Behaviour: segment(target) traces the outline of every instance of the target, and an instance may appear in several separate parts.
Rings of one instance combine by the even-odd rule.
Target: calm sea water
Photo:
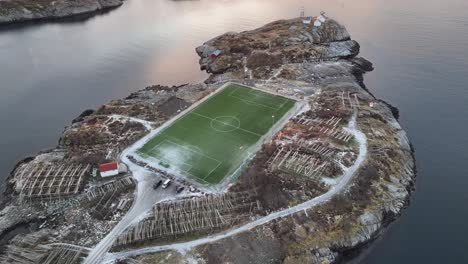
[[[300,7],[304,6],[308,14],[317,14],[322,10],[346,25],[351,34],[362,46],[362,55],[374,62],[376,70],[366,76],[366,83],[373,93],[397,106],[401,112],[401,123],[408,132],[417,151],[418,183],[411,205],[361,262],[370,263],[468,263],[468,165],[468,105],[468,1],[464,0],[390,0],[211,0],[189,1],[151,0],[128,0],[122,7],[112,12],[80,23],[64,24],[45,24],[14,29],[0,32],[0,174],[4,178],[18,159],[55,145],[64,126],[84,109],[96,107],[108,100],[122,97],[151,84],[179,84],[204,80],[207,76],[199,70],[194,47],[223,32],[252,29],[273,20],[298,16]]]

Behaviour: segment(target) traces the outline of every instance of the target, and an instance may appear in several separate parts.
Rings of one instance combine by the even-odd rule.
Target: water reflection
[[[368,257],[369,263],[434,263],[439,262],[468,263],[463,245],[467,244],[468,225],[462,220],[468,218],[468,212],[456,208],[464,208],[468,199],[466,190],[468,172],[465,165],[468,156],[466,152],[467,141],[468,93],[466,89],[468,61],[466,48],[468,44],[468,0],[417,0],[413,1],[397,0],[214,0],[186,1],[154,0],[129,0],[121,7],[109,13],[77,23],[55,24],[22,27],[0,32],[0,122],[1,126],[0,149],[0,171],[5,177],[18,158],[55,144],[64,126],[85,108],[94,108],[108,100],[125,96],[150,84],[177,84],[203,81],[207,76],[198,70],[198,59],[193,49],[210,38],[227,31],[240,31],[254,28],[273,20],[298,16],[302,5],[308,14],[317,14],[322,10],[346,25],[353,37],[361,43],[363,56],[374,62],[376,70],[366,76],[366,83],[375,94],[388,100],[400,108],[403,124],[408,130],[417,150],[419,177],[417,193],[413,204],[402,219]],[[445,242],[451,246],[441,253],[440,241]],[[440,231],[440,223],[449,223]]]

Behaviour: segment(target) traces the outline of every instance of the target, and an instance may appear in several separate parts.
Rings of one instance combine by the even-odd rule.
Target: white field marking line
[[[200,184],[209,185],[207,186],[211,185],[210,183],[203,179],[198,177],[196,177],[192,175],[192,177],[193,177],[195,181],[199,182]]]
[[[242,87],[243,86],[237,85],[235,85],[237,86],[234,90],[229,93],[229,95],[233,95],[238,89]]]
[[[202,178],[195,175],[191,172],[189,171],[194,167],[186,162],[182,162],[182,163],[187,165],[191,168],[190,169],[186,171],[178,168],[174,169],[190,176],[196,180],[200,180],[209,185],[210,183],[205,180],[205,179],[209,177],[211,173],[215,171],[222,163],[221,161],[215,159],[200,153],[197,153],[196,151],[189,149],[191,151],[195,153],[215,161],[219,163],[211,170],[208,175]],[[156,162],[157,163],[160,161],[164,161],[169,164],[171,164],[172,163],[163,158],[157,157],[144,153],[142,153],[148,156],[144,159],[148,159]],[[164,140],[151,149],[150,152],[151,152],[157,147],[166,141],[177,145],[180,146],[180,145],[170,140],[166,139],[164,139]],[[166,170],[170,170],[168,169],[166,168]]]
[[[248,100],[245,99],[238,96],[231,95],[227,95],[229,96],[237,99],[246,103],[248,103],[255,106],[259,106],[271,109],[275,111],[277,111],[281,108],[275,108],[270,106],[255,102]]]
[[[272,97],[281,97],[276,95],[266,93],[266,92],[254,89],[250,87],[234,84],[237,86],[238,86],[235,90],[228,94],[228,96],[233,97],[245,102],[250,103],[253,105],[258,105],[272,109],[276,111],[278,111],[284,104],[287,99],[283,97],[285,101],[283,101],[283,103],[279,108],[275,108],[267,105],[255,102],[245,99],[238,95],[234,95],[235,92],[240,88],[249,89],[248,94],[256,93],[256,95],[258,95],[264,98],[268,98],[267,95],[270,95]]]
[[[265,92],[253,89],[252,88],[250,92],[249,90],[249,94],[253,94],[260,97],[267,99],[279,98],[279,97],[283,100],[279,107],[278,107],[276,111],[277,111],[283,107],[286,103],[288,100],[289,99],[278,95],[270,94],[269,94]]]
[[[203,152],[203,150],[199,147],[191,145],[196,151]]]
[[[211,129],[212,129],[220,133],[226,133],[234,131],[239,127],[235,128],[234,127],[230,130],[228,130],[224,131],[219,129],[215,127],[214,128],[212,122],[210,122],[210,125]]]
[[[202,153],[200,153],[191,149],[176,143],[166,139],[167,141],[179,146],[183,148],[185,148],[194,153],[199,154],[199,155],[207,158],[217,162],[218,163],[217,166],[216,165],[214,169],[212,169],[208,175],[208,176],[216,169],[222,164],[222,162],[216,159],[210,157]],[[197,176],[192,174],[191,172],[186,172],[190,175],[192,175],[192,177],[198,178],[204,180],[206,182],[205,180],[207,176],[206,176],[203,178],[197,177]]]
[[[277,111],[281,109],[286,103],[288,100],[292,100],[290,99],[280,95],[272,94],[268,93],[264,91],[251,88],[248,89],[252,90],[248,92],[250,93],[254,93],[258,96],[265,98],[282,98],[283,100],[281,104],[276,110]]]
[[[236,129],[238,129],[245,132],[258,136],[258,137],[262,137],[262,135],[256,133],[239,127]],[[207,116],[205,116],[195,112],[191,112],[191,114],[194,114],[199,116],[213,121],[214,119],[211,118]],[[225,125],[235,127],[229,124],[224,123]]]
[[[279,106],[275,111],[276,112],[280,110],[287,102],[288,100],[287,98],[283,98],[283,100],[281,104]],[[267,98],[266,96],[262,96],[263,98]],[[275,95],[274,97],[276,97]]]
[[[212,173],[223,163],[219,163],[216,167],[209,172],[203,179],[205,182],[205,179],[209,177],[211,174]]]
[[[196,176],[191,173],[192,172],[181,170],[183,169],[173,169],[172,167],[170,168],[166,168],[159,165],[159,166],[163,168],[167,171],[176,171],[179,173],[183,173],[196,178]],[[148,160],[149,160],[153,162],[158,163],[161,161],[165,161],[164,160],[151,156],[149,156],[143,159]],[[182,163],[185,164],[186,164],[191,167],[190,168],[189,171],[194,166],[191,166],[191,165],[187,163]],[[141,167],[144,169],[150,172],[152,172],[153,171],[146,169],[148,168]],[[166,162],[169,163],[171,162]]]
[[[218,160],[204,154],[196,151],[190,148],[179,144],[167,139],[165,139],[157,145],[151,149],[152,152],[154,148],[166,142],[168,142],[172,144],[174,144],[189,151],[197,154],[201,156],[209,159],[213,161],[217,162],[217,165],[212,169],[208,175],[203,178],[200,179],[204,179],[203,180],[208,176],[222,164],[222,162]],[[191,172],[180,169],[181,171],[188,174],[196,178],[201,178],[191,173]],[[193,166],[187,163],[183,162],[182,163],[187,165],[191,168],[189,169],[190,171],[193,167]],[[154,159],[164,161],[163,158],[157,157],[153,157]],[[172,163],[166,160],[168,164],[172,164]]]
[[[196,152],[197,151],[203,154],[203,150],[199,147],[188,143],[176,137],[168,135],[166,135],[166,139],[165,137],[164,141],[168,141],[172,143],[177,144],[177,143],[173,141],[181,141],[185,144],[187,148],[189,148],[194,151]]]
[[[154,153],[152,152],[157,148],[163,143],[166,141],[164,140],[160,142],[149,150],[150,153]]]
[[[181,114],[180,118],[189,114],[196,110],[196,109],[201,107],[205,104],[219,96],[221,94],[230,86],[233,85],[242,86],[231,82],[227,82],[224,84],[209,95],[201,100],[201,102],[197,104],[196,102],[194,105],[195,106],[190,107],[183,111],[186,113],[182,115]],[[238,87],[233,91],[230,92],[233,93],[238,89],[241,87]],[[228,96],[230,95],[229,93]]]
[[[253,94],[253,95],[265,98],[269,98],[273,97],[274,98],[279,96],[277,96],[272,94],[268,94],[264,92],[258,90],[250,89],[250,91],[248,91],[248,94]]]
[[[233,116],[218,116],[210,122],[210,127],[214,130],[220,132],[230,132],[235,130],[239,128],[240,128],[241,123],[239,119],[237,117]],[[223,131],[214,127],[213,127],[212,123],[215,121],[228,126],[230,126],[234,129],[227,131]],[[218,120],[218,118],[224,118],[222,117],[227,117],[235,119],[238,123],[237,127],[228,123],[224,123],[224,122]]]
[[[184,162],[182,162],[181,165],[184,166],[188,167],[188,170],[185,170],[178,167],[180,166],[174,166],[177,167],[179,171],[180,170],[185,173],[190,174],[190,170],[194,167],[188,163]],[[164,162],[170,165],[173,165],[173,163],[172,163],[166,159],[165,158],[155,157],[154,156],[152,157],[156,160],[160,160],[158,161]]]
[[[291,100],[295,102],[305,101],[303,99],[299,99],[294,97],[285,95],[280,93],[265,89],[266,88],[260,88],[252,86],[248,86],[244,84],[236,82],[230,81],[229,84],[249,88],[253,90],[255,90],[268,94],[274,95],[279,97],[283,97]],[[259,83],[262,87],[265,85]]]
[[[180,147],[188,150],[195,153],[212,160],[217,162],[219,163],[223,163],[218,160],[209,156],[207,156],[207,155],[194,150],[180,144],[179,144],[167,139],[163,140],[166,141],[167,141]],[[189,143],[188,145],[190,145]]]
[[[282,104],[279,106],[278,110],[275,111],[278,111],[280,109],[287,103],[288,100],[289,99],[285,98]]]
[[[180,177],[186,179],[187,177],[191,177],[195,179],[196,180],[202,180],[202,179],[189,172],[182,171],[177,169],[170,169],[162,167],[163,169],[161,170],[164,170],[174,174],[178,177]],[[142,157],[144,160],[153,162],[158,163],[159,160],[156,158],[149,156],[147,157]],[[153,173],[152,171],[144,167],[139,167],[146,171]],[[180,174],[183,173],[185,174]]]
[[[156,155],[156,148],[157,148],[167,141],[167,139],[165,139],[158,144],[153,147],[149,151],[150,154],[145,154],[147,155],[152,158],[153,158],[157,161],[161,161],[166,163],[169,164],[173,164],[173,163],[162,157],[159,156],[161,155]],[[190,172],[189,171],[194,167],[188,163],[184,162],[182,162],[183,164],[188,166],[190,168],[187,170],[180,169],[181,171],[185,173],[190,174]]]
[[[193,168],[193,166],[187,163],[183,162],[183,165],[187,166],[189,168],[186,170],[182,169],[182,171],[186,173],[190,173],[191,169]]]
[[[287,96],[274,92],[259,88],[251,86],[248,86],[244,84],[233,82],[229,82],[230,86],[231,85],[239,86],[234,90],[236,91],[231,92],[231,94],[238,90],[240,88],[250,89],[249,93],[256,91],[257,92],[274,97],[279,97],[297,102],[298,100],[294,98],[291,98]]]
[[[235,120],[239,123],[238,126],[240,126],[241,122],[236,116],[228,115],[224,116],[217,116],[213,121],[219,122],[223,124],[228,125],[235,126],[228,123],[225,123],[221,121],[217,120],[225,117],[231,118]]]

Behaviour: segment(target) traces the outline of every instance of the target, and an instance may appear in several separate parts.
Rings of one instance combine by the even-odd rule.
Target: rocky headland
[[[374,69],[372,63],[359,56],[360,47],[343,26],[331,18],[324,18],[320,26],[303,23],[303,19],[279,20],[252,31],[227,33],[208,41],[196,49],[200,59],[200,67],[212,74],[204,83],[169,87],[155,85],[136,92],[125,98],[112,101],[95,110],[86,111],[65,130],[56,148],[20,162],[8,178],[10,200],[0,213],[0,236],[10,235],[16,227],[36,222],[38,226],[9,240],[1,258],[6,263],[34,263],[43,259],[54,260],[48,263],[91,263],[88,254],[95,260],[124,263],[237,263],[338,263],[382,234],[384,227],[397,218],[408,204],[416,174],[414,153],[405,132],[398,123],[398,109],[376,98],[364,84],[364,74]],[[175,235],[152,235],[150,231],[141,232],[146,223],[152,221],[147,215],[115,234],[119,222],[134,214],[141,196],[151,199],[144,190],[154,184],[132,169],[112,181],[92,176],[92,168],[103,162],[121,159],[120,153],[149,132],[228,82],[236,82],[274,93],[296,98],[305,102],[304,108],[287,122],[260,150],[237,180],[223,194],[211,193],[207,195],[248,194],[256,209],[248,211],[235,211],[244,217],[230,224],[195,232],[186,230]],[[40,180],[45,171],[59,170],[64,167],[79,170],[86,167],[85,176],[76,186],[76,191],[66,196],[54,197],[53,193],[65,193],[62,189],[45,188],[50,183]],[[291,149],[305,160],[319,163],[320,173],[305,173],[297,163],[290,171],[275,161]],[[178,205],[188,199],[199,199],[201,194],[186,193],[168,198],[163,202]],[[99,241],[109,240],[112,247],[104,248]],[[127,206],[118,206],[122,200],[130,201]],[[186,184],[183,179],[173,179],[182,185]],[[31,186],[31,176],[39,175]],[[161,172],[146,166],[156,174]]]
[[[123,0],[0,0],[0,25],[23,23],[42,20],[47,21],[88,16],[106,11],[120,6],[123,4]]]

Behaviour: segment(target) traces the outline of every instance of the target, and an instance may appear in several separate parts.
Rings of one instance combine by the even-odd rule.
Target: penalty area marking
[[[263,107],[271,109],[275,111],[277,111],[281,108],[279,107],[275,108],[267,105],[251,101],[238,96],[233,95],[229,95],[229,96],[237,99],[247,104],[248,104],[259,107]]]
[[[202,179],[198,177],[197,177],[190,172],[189,171],[185,171],[181,169],[173,169],[179,173],[181,173],[181,172],[188,175],[188,176],[192,177],[196,179]],[[144,158],[153,162],[158,163],[162,160],[161,159],[150,156],[146,154],[144,154],[145,156]],[[167,170],[167,168],[164,168],[164,170]]]
[[[273,94],[269,94],[268,92],[260,91],[256,90],[251,88],[251,91],[249,91],[249,94],[253,94],[253,95],[261,97],[267,99],[276,98],[280,98],[283,100],[280,105],[278,109],[277,107],[277,110],[281,109],[286,103],[288,100],[288,98],[285,98],[285,97]]]
[[[150,149],[149,153],[153,154],[152,155],[146,154],[151,159],[153,159],[159,163],[159,162],[163,162],[172,166],[174,164],[170,162],[170,161],[163,157],[161,157],[158,155],[156,155],[157,151],[157,148],[161,146],[163,144],[167,142],[174,143],[166,139],[165,139],[155,146],[154,147]],[[194,167],[190,164],[182,161],[181,163],[188,169],[185,170],[178,167],[177,169],[178,169],[188,174],[190,174],[190,170]]]
[[[217,165],[204,177],[198,177],[190,172],[189,171],[185,171],[181,169],[176,166],[176,169],[180,170],[186,173],[195,178],[198,178],[204,180],[222,164],[222,162],[218,160],[207,155],[192,149],[192,148],[182,145],[167,139],[165,139],[162,141],[154,147],[148,152],[152,153],[158,147],[165,143],[168,144],[172,144],[177,146],[188,151],[196,154],[197,155],[213,161],[217,163]],[[159,155],[155,157],[152,156],[147,154],[149,156],[153,158],[154,159],[162,161],[166,161],[166,159],[159,157]],[[183,163],[189,166],[190,166],[190,170],[194,167],[188,163],[182,162]],[[174,164],[170,162],[166,162],[172,166],[174,166]],[[188,144],[186,144],[190,146],[192,145]]]
[[[248,87],[239,86],[229,93],[228,96],[235,98],[247,104],[249,104],[255,106],[263,107],[271,109],[277,111],[283,107],[286,103],[288,100],[287,98],[269,93],[265,91],[261,91]],[[282,98],[283,100],[279,107],[274,107],[256,102],[243,98],[240,96],[235,94],[239,88],[245,88],[251,90],[247,92],[247,93],[267,99],[278,98]]]

